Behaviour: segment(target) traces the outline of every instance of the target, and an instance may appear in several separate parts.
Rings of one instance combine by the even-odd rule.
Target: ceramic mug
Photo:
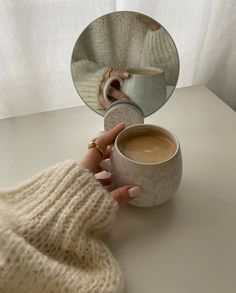
[[[131,200],[129,204],[142,207],[148,207],[160,205],[164,203],[170,199],[176,191],[180,183],[182,176],[182,159],[179,141],[176,136],[160,126],[141,124],[136,124],[123,130],[116,138],[111,156],[110,170],[112,174],[112,180],[115,187],[123,186],[127,184],[134,184],[142,187],[142,192],[138,197]],[[119,145],[121,140],[133,134],[136,134],[140,131],[145,130],[155,130],[167,136],[175,145],[175,151],[167,160],[157,163],[141,163],[130,159],[120,152]]]
[[[150,67],[144,67],[142,68],[137,68],[127,69],[126,71],[130,74],[128,79],[124,80],[119,77],[113,76],[107,79],[104,85],[103,90],[103,96],[107,103],[111,104],[112,102],[107,95],[109,87],[113,81],[119,81],[121,90],[133,101],[141,108],[145,116],[150,115],[162,106],[166,102],[167,94],[167,88],[163,70],[158,68]]]

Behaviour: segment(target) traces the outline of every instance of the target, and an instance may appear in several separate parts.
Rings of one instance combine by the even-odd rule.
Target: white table
[[[211,92],[203,86],[195,86],[176,90],[173,96],[162,109],[144,121],[163,126],[174,132],[179,138],[182,149],[184,167],[182,183],[174,199],[159,208],[144,209],[124,205],[120,210],[117,221],[112,232],[105,239],[121,265],[126,277],[126,292],[131,293],[157,292],[164,293],[236,293],[236,113],[221,101]],[[103,118],[83,106],[73,108],[10,119],[0,121],[0,187],[6,187],[17,183],[38,171],[61,160],[70,158],[81,159],[86,150],[88,142],[99,130],[103,129]]]

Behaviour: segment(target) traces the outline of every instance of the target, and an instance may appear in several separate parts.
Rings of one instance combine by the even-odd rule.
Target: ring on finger
[[[101,146],[100,146],[93,140],[91,141],[90,141],[88,145],[88,149],[90,149],[94,148],[98,151],[102,158],[104,157],[104,152]]]
[[[113,70],[113,67],[109,67],[108,71],[107,69],[108,78],[110,78],[112,70]]]

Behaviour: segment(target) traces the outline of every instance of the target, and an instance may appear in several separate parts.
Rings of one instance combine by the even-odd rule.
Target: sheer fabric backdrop
[[[74,106],[84,104],[78,96],[72,83],[70,71],[70,60],[73,46],[81,31],[93,20],[102,15],[113,11],[124,10],[137,11],[148,15],[156,19],[170,32],[176,43],[180,57],[181,72],[179,78],[178,87],[200,84],[204,84],[234,109],[236,108],[236,0],[201,0],[197,1],[179,0],[116,0],[91,1],[73,0],[0,0],[0,118],[4,118]]]

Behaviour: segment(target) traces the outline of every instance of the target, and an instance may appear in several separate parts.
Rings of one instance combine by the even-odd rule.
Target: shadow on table
[[[175,220],[176,212],[176,197],[180,197],[176,193],[175,197],[170,200],[166,203],[160,206],[151,208],[144,208],[136,207],[128,205],[121,206],[117,219],[110,233],[104,237],[105,242],[112,248],[115,248],[115,251],[119,250],[119,247],[125,247],[130,242],[137,242],[141,238],[146,237],[147,241],[151,241],[152,237],[158,233],[158,239],[160,239],[163,233],[167,231],[170,224]]]

